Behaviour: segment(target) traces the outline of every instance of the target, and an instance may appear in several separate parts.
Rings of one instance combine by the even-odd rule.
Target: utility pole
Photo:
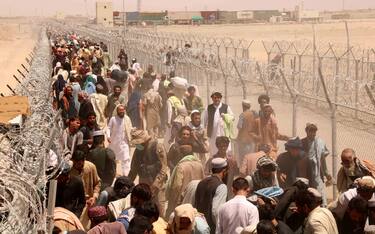
[[[126,19],[125,4],[125,0],[123,0],[123,10],[122,14],[124,29],[124,33],[126,30]]]
[[[137,10],[140,14],[141,10],[141,0],[137,0]]]

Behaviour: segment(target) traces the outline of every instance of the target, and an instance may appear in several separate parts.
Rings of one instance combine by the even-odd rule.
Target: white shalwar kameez
[[[212,132],[211,137],[208,138],[209,142],[209,153],[211,158],[214,155],[218,152],[218,150],[216,146],[216,138],[220,136],[225,136],[224,131],[224,123],[223,119],[220,114],[220,108],[222,107],[222,103],[221,102],[217,108],[216,106],[216,110],[214,116]],[[207,130],[208,122],[208,109],[206,108],[204,115],[204,125]],[[230,107],[228,105],[227,114],[234,116],[234,115]],[[230,143],[227,152],[231,152],[231,145]]]
[[[123,176],[127,176],[129,174],[131,161],[130,160],[130,154],[129,141],[127,138],[125,131],[125,121],[126,115],[124,118],[120,118],[120,117],[116,115],[111,118],[108,124],[107,133],[107,137],[110,141],[111,142],[108,146],[109,148],[113,150],[116,156],[116,161],[120,162],[121,164],[121,172]]]

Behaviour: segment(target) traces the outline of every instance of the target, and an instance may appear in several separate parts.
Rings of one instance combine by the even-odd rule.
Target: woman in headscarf
[[[210,228],[205,220],[204,215],[199,213],[191,204],[184,204],[175,208],[174,213],[172,213],[169,219],[168,229],[168,233],[173,234],[186,234],[190,233],[199,234],[210,234]]]
[[[96,93],[96,86],[95,88],[96,81],[93,76],[94,75],[88,75],[86,78],[83,88],[85,92],[89,95],[93,93]]]
[[[108,86],[107,88],[107,84],[104,79],[100,74],[99,76],[98,74],[97,79],[96,85],[100,85],[104,88],[103,89],[101,93],[107,96],[108,96],[110,92],[109,91]]]
[[[141,90],[139,84],[137,84],[136,87],[130,97],[128,102],[127,109],[127,113],[131,120],[133,127],[137,128],[138,129],[143,129],[143,120],[142,122],[143,116],[143,110],[142,95]]]
[[[59,102],[60,98],[60,93],[64,90],[66,83],[66,82],[61,74],[57,76],[57,80],[53,83],[54,96],[54,100],[55,102]],[[63,107],[59,104],[58,107],[59,108]]]

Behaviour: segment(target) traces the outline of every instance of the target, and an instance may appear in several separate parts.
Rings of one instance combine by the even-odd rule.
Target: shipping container
[[[350,14],[346,13],[342,13],[344,14],[336,14],[332,15],[332,19],[350,19]]]
[[[126,20],[129,21],[138,21],[139,19],[139,12],[126,12]]]
[[[217,11],[201,11],[201,13],[200,11],[201,15],[205,21],[215,21],[219,19],[219,12]]]
[[[237,12],[235,11],[219,11],[219,20],[225,22],[231,22],[237,20]]]
[[[166,12],[141,12],[139,15],[139,19],[142,21],[161,21],[165,20],[165,18],[167,14]]]
[[[254,19],[260,21],[266,21],[268,22],[272,16],[281,16],[281,13],[277,10],[255,10],[257,11],[253,11],[254,15]]]
[[[199,12],[187,12],[189,11],[181,12],[173,12],[169,11],[167,15],[168,19],[173,21],[178,20],[190,20],[194,17],[201,16],[201,13]]]
[[[238,11],[237,14],[237,19],[242,20],[249,20],[254,18],[254,12],[252,11]]]

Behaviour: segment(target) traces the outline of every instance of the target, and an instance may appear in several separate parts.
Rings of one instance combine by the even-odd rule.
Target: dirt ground
[[[156,29],[159,31],[183,33],[193,33],[209,37],[231,37],[250,41],[254,40],[251,49],[252,57],[258,60],[263,60],[267,57],[262,44],[262,40],[266,41],[279,40],[312,40],[313,31],[311,24],[295,24],[283,25],[258,24],[256,25],[215,25],[193,26],[160,26]],[[337,168],[340,169],[340,154],[343,149],[349,147],[356,150],[358,157],[375,161],[375,157],[372,153],[375,149],[373,143],[375,140],[375,136],[364,129],[360,129],[354,125],[354,127],[337,122]],[[299,105],[297,112],[297,135],[303,138],[305,135],[304,129],[307,122],[316,123],[319,129],[318,134],[326,143],[328,148],[332,153],[332,126],[329,112],[316,109],[312,106],[307,106]],[[375,21],[367,21],[365,22],[349,22],[350,38],[352,45],[357,45],[363,48],[367,48],[373,46],[372,42],[375,40]],[[325,43],[330,42],[341,46],[345,46],[346,38],[345,24],[343,22],[316,24],[315,26],[318,43]],[[283,97],[271,97],[271,103],[274,108],[278,122],[280,132],[289,136],[292,136],[292,105],[287,94]],[[242,110],[241,109],[242,92],[238,85],[229,83],[228,94],[228,103],[236,115],[237,119]],[[254,111],[259,109],[257,101],[258,95],[265,92],[261,86],[248,86],[249,93],[248,98],[252,103]],[[223,82],[214,82],[210,86],[210,91],[224,91]],[[206,102],[206,86],[200,86],[199,89],[204,101]],[[333,157],[330,155],[327,160],[331,174],[333,166]],[[328,198],[332,200],[332,186],[327,188]],[[285,142],[279,142],[279,152],[283,152]]]
[[[11,94],[11,92],[6,86],[8,83],[13,89],[18,85],[17,81],[13,78],[13,74],[20,78],[22,77],[17,71],[19,68],[21,72],[25,74],[25,70],[21,67],[21,63],[28,67],[27,63],[25,59],[32,50],[34,46],[37,39],[37,33],[32,31],[32,28],[30,23],[23,20],[8,20],[0,19],[0,75],[1,79],[0,84],[0,93],[3,93],[5,95]]]
[[[287,40],[285,41],[313,40],[313,27],[311,23],[305,23],[303,24],[243,24],[221,25],[182,26],[177,25],[165,26],[158,26],[156,30],[163,32],[188,33],[196,34],[207,37],[229,37],[239,39],[243,39],[249,42],[253,41],[250,48],[251,57],[264,60],[266,56],[262,41]],[[372,47],[375,39],[375,21],[371,20],[367,20],[365,21],[352,21],[348,22],[348,26],[350,34],[350,42],[351,46],[358,46],[362,48]],[[346,35],[345,22],[331,22],[327,23],[315,24],[316,38],[317,42],[325,44],[330,43],[344,47],[346,46],[347,39]]]

